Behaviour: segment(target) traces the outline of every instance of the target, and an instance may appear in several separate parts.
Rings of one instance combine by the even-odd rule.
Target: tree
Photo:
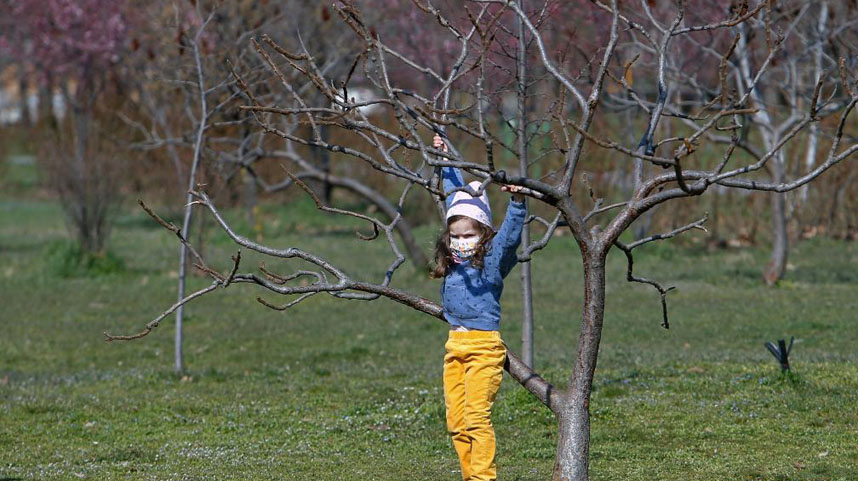
[[[53,88],[58,88],[70,113],[68,125],[51,125],[50,139],[40,157],[50,176],[52,185],[62,200],[62,205],[82,250],[90,254],[99,253],[104,249],[110,232],[110,217],[119,197],[121,176],[120,155],[116,159],[102,140],[111,138],[100,132],[104,104],[111,93],[115,99],[123,87],[119,67],[128,51],[127,33],[135,18],[134,13],[123,1],[107,2],[100,0],[3,1],[4,9],[16,20],[10,29],[0,33],[0,44],[21,66],[36,71],[49,99]],[[50,112],[50,103],[43,96],[41,110]]]
[[[266,132],[298,145],[327,149],[335,155],[331,162],[352,162],[385,175],[401,187],[400,206],[411,189],[420,188],[440,199],[445,195],[433,173],[439,166],[462,168],[483,181],[479,189],[459,188],[476,195],[493,183],[521,185],[531,200],[552,213],[539,221],[547,227],[539,239],[523,247],[518,260],[528,260],[550,241],[558,228],[570,229],[578,250],[569,254],[583,265],[584,293],[577,350],[566,387],[554,387],[510,351],[506,370],[557,416],[558,436],[554,480],[589,480],[589,407],[605,312],[605,261],[614,246],[628,259],[627,280],[655,287],[662,302],[661,326],[669,328],[666,294],[672,289],[634,274],[633,250],[642,245],[703,227],[706,216],[694,221],[674,219],[674,229],[627,243],[620,239],[636,219],[658,206],[696,198],[713,186],[783,194],[807,184],[858,151],[858,143],[843,134],[856,103],[855,78],[847,69],[821,76],[809,92],[796,90],[805,107],[788,129],[773,142],[741,135],[749,119],[763,111],[755,96],[761,80],[796,32],[794,16],[778,14],[768,3],[681,2],[654,10],[646,0],[637,5],[600,2],[572,5],[601,18],[608,28],[594,37],[605,42],[582,57],[588,59],[584,66],[557,57],[530,16],[515,1],[475,0],[450,14],[417,0],[413,5],[442,27],[460,46],[443,70],[421,65],[377,35],[353,2],[340,2],[336,12],[356,36],[359,72],[381,93],[374,99],[354,103],[346,93],[350,81],[325,76],[308,50],[290,51],[269,40],[265,47],[279,55],[278,62],[266,57],[271,74],[281,78],[285,69],[305,75],[325,101],[311,104],[284,81],[293,101],[287,105],[263,104],[250,85],[237,75],[246,105]],[[200,267],[212,277],[212,284],[189,295],[147,324],[142,332],[129,336],[106,335],[107,341],[145,337],[160,321],[184,303],[234,284],[252,284],[291,300],[280,306],[259,298],[267,306],[285,310],[320,292],[339,298],[371,301],[383,296],[444,321],[440,305],[393,286],[394,274],[404,260],[392,235],[399,218],[386,222],[372,216],[325,205],[293,174],[292,181],[306,189],[324,212],[361,218],[374,230],[368,240],[384,236],[394,256],[384,277],[376,282],[354,278],[324,258],[301,248],[276,249],[253,241],[237,233],[223,217],[210,196],[202,190],[193,191],[195,204],[207,210],[237,245],[277,259],[294,259],[299,266],[291,274],[277,273],[260,266],[261,274],[240,272],[240,255],[226,274],[212,270],[199,258]],[[548,115],[551,143],[539,154],[540,176],[510,175],[496,160],[494,149],[499,129],[482,108],[490,50],[504,15],[518,17],[535,42],[538,55],[533,61],[549,72],[553,88],[540,92],[550,100],[540,104]],[[759,174],[812,125],[825,118],[837,119],[832,126],[820,123],[819,130],[829,143],[828,154],[809,171],[792,179],[770,180]],[[651,166],[624,201],[605,205],[585,174],[603,160],[596,153],[630,162],[638,159]],[[641,139],[629,147],[615,132],[599,135],[593,125],[610,120],[617,112],[605,107],[607,84],[623,92],[646,121],[635,125]],[[760,23],[766,35],[745,42],[771,42],[764,60],[747,67],[728,68],[744,28]],[[388,73],[396,64],[428,79],[428,86],[419,91],[406,81],[394,82]],[[396,122],[391,126],[361,113],[359,106],[382,105]],[[449,152],[434,149],[425,141],[435,132],[448,138]],[[273,116],[303,121],[305,130],[283,130]],[[338,130],[341,141],[334,143],[320,135],[318,126],[323,123]],[[682,54],[702,44],[716,54],[688,60]],[[478,144],[484,154],[478,159],[462,155],[466,144]],[[775,99],[765,107],[776,110],[791,108]],[[659,124],[671,124],[673,135],[660,134]],[[810,3],[796,2],[790,6],[806,12]],[[704,144],[715,156],[700,156]],[[729,143],[710,137],[726,134]],[[166,228],[177,230],[151,212]],[[617,66],[617,55],[627,59]],[[756,155],[738,154],[751,149]]]
[[[264,160],[288,161],[300,166],[299,178],[317,180],[326,187],[323,196],[329,196],[332,186],[349,191],[372,204],[391,219],[398,215],[396,206],[364,182],[332,174],[324,159],[310,151],[298,152],[290,143],[280,149],[260,132],[248,128],[254,119],[237,108],[233,98],[239,92],[231,76],[232,69],[237,68],[254,87],[259,98],[272,104],[288,103],[289,94],[279,89],[279,79],[262,78],[264,60],[247,46],[247,40],[266,30],[277,30],[284,25],[300,38],[299,19],[317,16],[318,5],[292,4],[286,17],[279,5],[248,2],[224,4],[208,9],[200,3],[185,5],[172,2],[152,2],[146,5],[146,16],[151,19],[148,28],[135,31],[134,42],[140,54],[135,57],[138,72],[135,101],[122,117],[143,138],[132,146],[144,152],[164,151],[173,166],[175,183],[182,194],[183,218],[180,234],[188,239],[192,228],[192,200],[187,193],[199,184],[212,184],[217,179],[227,184],[239,178],[245,183],[244,198],[251,216],[256,216],[254,208],[257,186],[270,194],[288,188],[292,181],[268,182],[260,172]],[[401,218],[396,228],[411,261],[421,269],[429,263],[416,244],[408,222]],[[175,313],[174,369],[178,375],[184,371],[183,348],[183,310],[180,306]],[[188,245],[181,244],[179,260],[177,298],[184,298],[189,256]],[[320,71],[327,72],[339,67],[344,52],[340,46],[328,46]],[[292,74],[288,80],[300,85],[299,90],[307,91],[310,81]],[[318,32],[309,31],[303,34],[316,39]]]
[[[834,28],[829,28],[828,1],[821,1],[818,9],[808,2],[782,2],[775,10],[769,5],[763,21],[750,21],[739,26],[735,44],[736,61],[730,63],[737,90],[743,90],[753,84],[757,86],[752,90],[753,104],[759,109],[747,118],[742,134],[746,141],[751,128],[762,141],[762,149],[745,148],[752,156],[773,150],[783,137],[790,135],[808,107],[808,102],[819,94],[814,92],[825,70],[832,71],[838,67],[838,60],[822,47],[827,43],[835,45],[848,35],[856,19],[850,16],[846,5],[841,6],[835,16]],[[788,257],[787,204],[785,195],[772,195],[771,200],[772,254],[764,275],[765,283],[772,285],[784,277]],[[788,148],[778,149],[771,162],[770,177],[772,183],[779,184],[785,182],[791,158],[798,164],[805,164],[806,171],[812,171],[816,160],[820,137],[819,122],[811,122],[806,132],[806,145],[804,152],[797,145],[792,154]],[[755,63],[768,62],[774,64],[755,77]],[[784,32],[773,30],[772,25],[783,25]],[[812,65],[812,69],[801,69],[803,62]],[[766,39],[754,45],[753,37]],[[795,32],[787,38],[787,32]]]

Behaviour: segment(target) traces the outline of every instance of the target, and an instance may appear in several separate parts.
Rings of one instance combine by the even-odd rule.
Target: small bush
[[[77,243],[70,241],[59,241],[49,245],[46,249],[43,258],[46,269],[49,273],[63,278],[82,277],[92,277],[117,273],[124,271],[125,267],[124,261],[120,257],[109,251],[98,253],[88,253]]]

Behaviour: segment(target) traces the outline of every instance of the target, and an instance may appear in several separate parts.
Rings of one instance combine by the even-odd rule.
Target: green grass
[[[123,259],[126,269],[109,275],[61,278],[55,274],[45,253],[67,234],[56,202],[0,198],[0,479],[247,480],[459,480],[457,461],[444,430],[441,373],[445,325],[388,301],[365,303],[318,296],[285,313],[270,311],[254,301],[260,290],[239,284],[188,306],[185,349],[188,377],[183,380],[172,375],[172,324],[169,319],[145,339],[128,343],[103,343],[101,333],[132,334],[174,301],[177,242],[137,210],[124,210],[113,236],[112,251]],[[855,320],[858,245],[817,239],[794,246],[788,280],[773,289],[762,287],[759,275],[768,255],[763,248],[709,253],[689,242],[642,247],[637,254],[636,273],[678,286],[669,296],[671,330],[661,329],[659,296],[650,287],[626,284],[624,257],[615,251],[609,258],[606,321],[592,404],[592,478],[596,480],[858,480],[858,373]],[[552,383],[563,385],[572,363],[582,296],[579,265],[569,236],[557,238],[535,261],[537,367]],[[264,241],[273,246],[302,246],[328,256],[357,276],[378,280],[388,259],[383,242],[360,242],[351,232],[365,226],[354,220],[319,218],[303,201],[294,206],[264,205]],[[507,377],[494,410],[501,480],[550,480],[556,439],[553,415]],[[515,321],[521,305],[516,270],[509,278],[504,303],[503,337],[516,350],[521,333]],[[784,378],[762,342],[796,336],[792,359],[796,376]],[[203,249],[213,265],[226,271],[234,246],[208,222],[210,238]],[[437,300],[438,285],[406,265],[394,283]],[[229,214],[245,234],[255,235],[238,210]],[[428,252],[435,228],[417,231]],[[259,257],[243,251],[245,270],[257,265]],[[268,261],[268,267],[285,272],[296,263]],[[206,279],[192,278],[191,288],[207,285]]]

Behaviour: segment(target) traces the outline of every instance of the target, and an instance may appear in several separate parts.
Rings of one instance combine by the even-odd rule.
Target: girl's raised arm
[[[489,255],[494,256],[498,256],[497,262],[501,278],[506,277],[515,265],[517,261],[517,256],[516,252],[521,240],[521,234],[526,214],[526,209],[523,199],[519,196],[513,196],[509,204],[504,220],[493,241],[493,248]]]
[[[459,187],[463,187],[465,184],[461,171],[457,168],[449,167],[442,167],[442,177],[444,192],[447,194],[452,190]],[[447,147],[442,138],[437,133],[433,139],[433,147],[447,152]],[[447,209],[452,202],[453,196],[448,195],[446,198]]]

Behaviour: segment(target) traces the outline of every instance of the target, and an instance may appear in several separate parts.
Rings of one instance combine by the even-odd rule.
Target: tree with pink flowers
[[[59,123],[49,123],[37,133],[46,137],[39,155],[41,162],[49,173],[51,185],[60,195],[64,209],[81,248],[89,254],[101,252],[105,247],[110,229],[110,218],[119,196],[121,155],[110,155],[118,150],[112,149],[103,141],[116,132],[103,132],[99,112],[105,107],[100,104],[107,94],[119,94],[122,88],[121,63],[129,48],[127,41],[132,16],[129,2],[100,0],[4,0],[3,10],[14,19],[14,24],[0,33],[0,45],[5,55],[14,59],[24,71],[33,71],[44,92],[42,102],[48,104],[54,90],[60,92],[69,115]],[[52,114],[49,105],[42,105],[40,110],[47,115]]]

